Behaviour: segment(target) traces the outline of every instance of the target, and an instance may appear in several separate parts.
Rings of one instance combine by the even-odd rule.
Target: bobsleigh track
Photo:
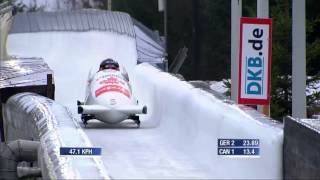
[[[120,179],[149,179],[154,178],[209,179],[213,178],[226,179],[236,178],[245,179],[282,179],[282,154],[283,128],[266,117],[252,110],[217,98],[213,95],[194,87],[187,82],[181,80],[146,63],[137,64],[139,57],[137,49],[137,37],[110,31],[87,30],[82,32],[72,31],[24,32],[9,34],[7,48],[9,54],[19,57],[42,57],[54,73],[55,89],[55,102],[67,107],[71,111],[83,133],[93,146],[102,148],[102,160],[104,168],[111,178]],[[88,127],[83,126],[77,113],[76,100],[84,100],[86,81],[90,68],[98,68],[99,63],[105,58],[113,58],[126,67],[128,71],[134,94],[140,103],[148,105],[148,114],[142,116],[140,129],[136,128],[132,121],[125,121],[116,125],[110,125],[94,120],[89,122]],[[260,155],[256,157],[231,157],[219,156],[217,150],[217,140],[226,138],[245,139],[260,139]],[[87,171],[84,165],[79,167],[83,171]]]

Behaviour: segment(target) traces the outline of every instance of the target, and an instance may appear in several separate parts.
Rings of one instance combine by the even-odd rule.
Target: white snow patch
[[[210,87],[211,89],[216,91],[222,94],[225,94],[227,92],[227,88],[224,83],[223,81],[211,81],[210,83]]]
[[[314,82],[309,84],[306,88],[306,92],[307,96],[317,93],[319,93],[320,91],[320,80]]]

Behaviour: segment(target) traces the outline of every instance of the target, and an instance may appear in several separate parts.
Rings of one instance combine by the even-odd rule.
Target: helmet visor
[[[119,67],[114,64],[107,64],[105,65],[104,65],[102,69],[108,69],[119,70]]]

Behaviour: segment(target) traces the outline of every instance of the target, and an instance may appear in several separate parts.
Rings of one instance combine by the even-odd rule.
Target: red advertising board
[[[270,104],[271,64],[272,33],[272,19],[251,18],[247,18],[243,17],[240,21],[240,39],[239,60],[238,103],[241,104],[266,105]]]

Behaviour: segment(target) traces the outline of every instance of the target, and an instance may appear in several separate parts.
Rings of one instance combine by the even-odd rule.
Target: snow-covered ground
[[[225,94],[227,92],[227,88],[224,83],[223,81],[211,81],[210,83],[210,87],[211,89],[216,91],[217,92],[222,93],[220,94]]]
[[[310,82],[308,87],[307,85],[306,92],[307,96],[317,93],[319,93],[320,91],[320,80],[316,81],[315,81],[311,83]],[[308,77],[308,79],[311,79],[311,77]]]
[[[48,33],[37,33],[11,34],[8,38],[8,52],[13,55],[32,57],[43,57],[54,71],[54,75],[56,87],[56,100],[67,106],[74,112],[76,111],[76,99],[83,99],[87,75],[91,67],[97,67],[101,60],[111,57],[125,65],[131,79],[134,91],[138,98],[139,102],[148,106],[148,114],[142,117],[142,125],[140,129],[133,128],[134,124],[130,121],[111,126],[97,121],[91,121],[84,131],[94,145],[103,149],[102,157],[107,170],[112,177],[124,179],[133,178],[137,179],[190,178],[211,178],[278,179],[282,178],[282,140],[283,134],[282,129],[267,122],[257,121],[242,111],[235,105],[227,104],[205,92],[195,88],[188,84],[168,74],[160,71],[146,64],[136,66],[137,57],[135,39],[128,37],[106,32],[52,32]],[[217,155],[217,138],[255,138],[260,139],[260,156],[255,158],[230,158]]]

